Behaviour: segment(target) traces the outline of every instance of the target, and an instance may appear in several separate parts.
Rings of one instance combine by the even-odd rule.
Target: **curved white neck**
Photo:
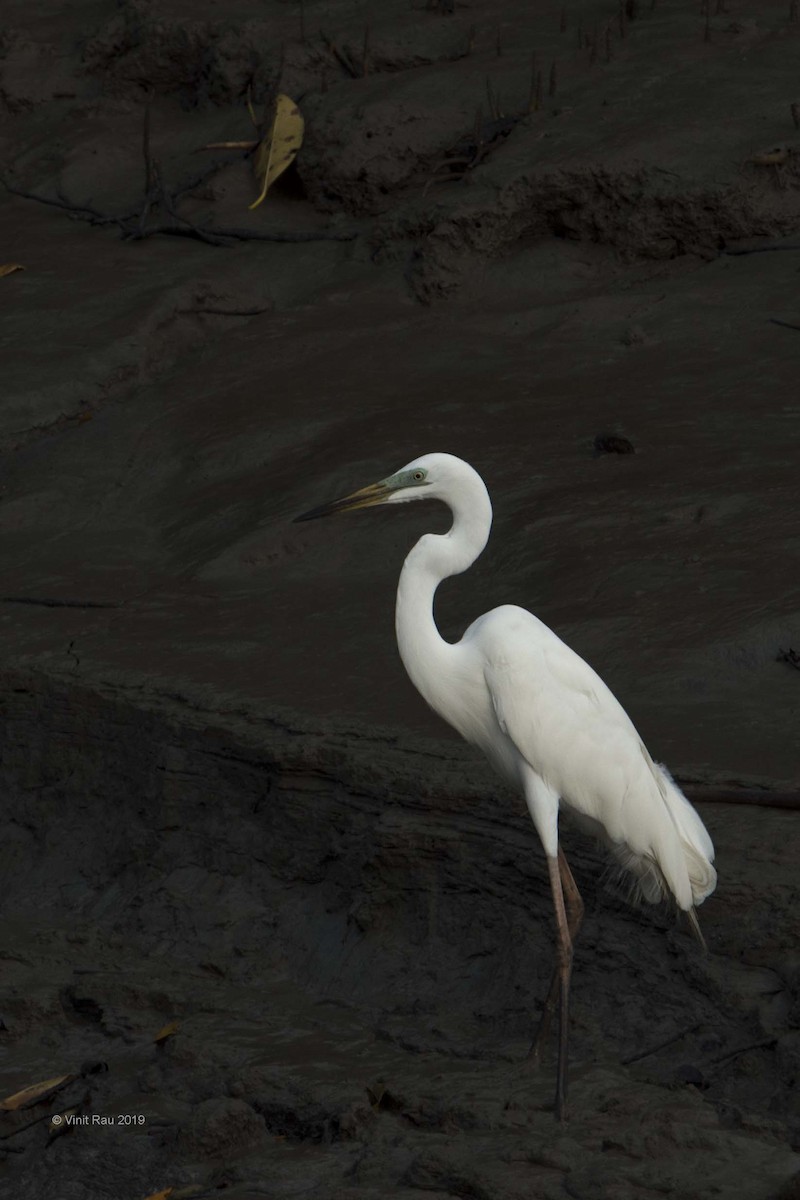
[[[442,639],[435,622],[433,609],[435,592],[440,582],[469,568],[483,551],[489,538],[492,519],[491,503],[485,486],[478,473],[470,471],[449,494],[438,497],[447,503],[453,514],[453,523],[448,533],[443,535],[425,534],[407,555],[399,580],[396,603],[396,632],[401,658],[413,683],[431,706],[438,710],[437,697],[442,676],[451,664],[457,647]]]

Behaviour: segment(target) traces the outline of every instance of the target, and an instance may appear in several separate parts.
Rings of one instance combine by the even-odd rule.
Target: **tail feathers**
[[[631,902],[657,904],[673,895],[656,860],[650,856],[638,853],[630,848],[627,844],[621,843],[610,847],[619,869],[612,873],[613,884],[619,884],[624,878]]]
[[[651,762],[651,767],[660,799],[653,798],[657,807],[653,813],[655,824],[649,846],[642,838],[634,848],[628,841],[613,842],[610,847],[618,864],[628,876],[632,898],[650,903],[672,900],[687,913],[694,932],[702,941],[694,910],[715,889],[717,877],[713,864],[714,850],[711,840],[699,816],[664,768]]]
[[[681,839],[692,893],[693,905],[698,906],[714,891],[717,881],[717,873],[711,861],[693,845]]]
[[[624,845],[611,847],[618,866],[611,868],[606,877],[607,882],[614,891],[623,890],[623,894],[629,903],[639,903],[646,902],[654,904],[666,901],[676,903],[676,898],[661,869],[654,859],[637,854]],[[704,952],[707,952],[707,945],[698,920],[695,907],[691,905],[684,910],[692,934]],[[619,886],[624,883],[624,890]]]
[[[680,838],[681,846],[691,889],[693,905],[698,906],[715,890],[718,875],[713,866],[714,848],[710,837],[697,812],[679,789],[664,765],[654,765],[657,774],[662,777],[659,781],[664,799]]]

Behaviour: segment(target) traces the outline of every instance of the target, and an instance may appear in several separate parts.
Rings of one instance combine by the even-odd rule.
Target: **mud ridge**
[[[758,203],[749,190],[732,187],[713,191],[695,190],[690,179],[666,179],[658,168],[616,174],[597,166],[575,171],[557,171],[520,179],[484,205],[477,199],[455,206],[444,216],[422,211],[378,222],[371,239],[377,259],[407,258],[410,266],[406,276],[416,297],[424,303],[451,294],[472,267],[509,256],[537,239],[555,238],[613,248],[623,261],[672,259],[688,254],[705,261],[714,258],[730,244],[747,239],[787,236],[797,230],[797,217],[790,212],[777,213],[768,205]]]

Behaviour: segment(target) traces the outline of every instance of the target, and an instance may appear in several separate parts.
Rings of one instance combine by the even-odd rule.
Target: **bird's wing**
[[[508,606],[493,612],[475,633],[484,657],[484,676],[498,725],[533,769],[569,806],[601,823],[613,841],[625,836],[623,810],[631,789],[651,791],[654,785],[651,760],[630,718],[604,682],[591,667],[536,618],[524,610]]]
[[[521,609],[496,609],[474,634],[483,657],[485,681],[500,731],[508,737],[532,769],[569,808],[599,824],[621,864],[638,876],[643,895],[651,901],[671,892],[683,910],[701,902],[714,889],[713,846],[700,819],[664,769],[654,764],[628,714],[593,669],[533,615]]]

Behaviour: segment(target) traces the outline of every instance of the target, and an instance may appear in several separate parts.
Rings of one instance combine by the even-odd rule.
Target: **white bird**
[[[502,776],[522,791],[546,855],[557,929],[557,964],[530,1057],[538,1062],[542,1040],[558,1001],[560,1022],[555,1112],[558,1120],[566,1116],[569,987],[574,944],[584,907],[559,841],[559,807],[563,807],[581,828],[599,836],[622,866],[631,873],[641,896],[650,903],[670,898],[686,913],[699,936],[694,908],[712,893],[716,884],[713,845],[701,819],[664,768],[653,761],[626,712],[596,672],[534,615],[512,604],[496,608],[473,621],[460,641],[451,645],[440,636],[433,614],[434,593],[442,580],[466,571],[484,550],[491,530],[492,506],[483,480],[469,464],[452,455],[435,453],[421,456],[390,477],[295,518],[301,521],[369,506],[439,499],[451,509],[454,524],[445,535],[424,534],[407,555],[400,577],[396,605],[396,633],[400,655],[411,680],[428,704],[470,743],[479,746]]]

